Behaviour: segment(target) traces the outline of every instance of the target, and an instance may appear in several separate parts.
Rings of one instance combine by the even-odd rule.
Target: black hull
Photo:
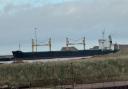
[[[101,50],[80,50],[78,51],[58,51],[44,52],[27,52],[17,51],[13,51],[13,54],[14,58],[19,59],[29,60],[40,59],[46,59],[61,58],[65,58],[80,57],[94,56],[97,55],[103,55],[116,52],[118,51],[114,50],[116,51],[108,50],[103,51]]]

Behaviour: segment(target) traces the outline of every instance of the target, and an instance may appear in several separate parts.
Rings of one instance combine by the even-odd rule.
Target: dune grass
[[[4,65],[0,65],[0,85],[14,85],[23,85],[40,86],[51,86],[71,84],[75,83],[76,84],[84,84],[97,82],[101,82],[116,81],[128,80],[128,57],[126,56],[121,56],[116,58],[114,57],[110,57],[108,58],[104,57],[105,60],[101,60],[93,61],[87,61],[83,60],[79,61],[75,61],[57,62],[43,63],[25,64],[14,64]],[[108,60],[105,59],[110,59]]]

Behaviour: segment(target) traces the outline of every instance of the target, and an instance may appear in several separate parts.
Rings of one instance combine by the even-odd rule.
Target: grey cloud
[[[126,0],[92,0],[92,2],[88,2],[84,0],[82,0],[78,2],[70,2],[62,4],[50,5],[48,5],[40,7],[32,8],[28,5],[24,6],[15,6],[11,5],[6,7],[5,12],[0,17],[0,31],[1,49],[4,47],[10,47],[8,46],[14,47],[15,50],[19,41],[23,43],[24,44],[29,44],[30,46],[31,40],[32,36],[33,38],[34,28],[37,27],[38,29],[38,37],[40,41],[46,41],[49,37],[53,37],[54,41],[54,43],[59,44],[59,43],[64,44],[65,37],[68,36],[75,39],[80,38],[83,36],[86,36],[88,44],[89,47],[90,43],[92,45],[96,45],[92,43],[96,43],[98,38],[101,37],[101,32],[104,28],[106,29],[106,33],[110,33],[114,36],[114,40],[118,42],[122,42],[126,43],[127,41],[128,25],[127,27],[128,19],[128,1]],[[15,12],[15,14],[9,14],[6,12],[10,12],[14,10],[19,12]],[[27,45],[26,48],[28,47]]]

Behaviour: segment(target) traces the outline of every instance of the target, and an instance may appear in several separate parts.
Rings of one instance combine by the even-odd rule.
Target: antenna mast
[[[102,33],[102,37],[104,41],[105,38],[105,28]]]
[[[34,28],[35,32],[35,40],[36,42],[35,43],[36,51],[37,53],[37,28]]]
[[[21,45],[19,41],[19,52],[21,49]]]

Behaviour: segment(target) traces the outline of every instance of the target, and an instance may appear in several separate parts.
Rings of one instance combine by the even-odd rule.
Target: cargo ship
[[[69,42],[69,40],[70,39],[66,38],[66,47],[64,47],[60,50],[62,51],[52,51],[51,48],[52,45],[51,38],[49,40],[47,43],[48,44],[39,44],[37,43],[37,39],[32,39],[32,52],[24,52],[19,50],[17,51],[12,51],[14,58],[18,60],[18,59],[21,60],[19,59],[26,60],[30,60],[45,59],[63,58],[68,58],[81,57],[94,56],[99,55],[103,55],[117,52],[118,50],[119,52],[119,48],[117,44],[113,44],[111,35],[109,35],[107,39],[105,39],[104,34],[103,32],[103,38],[98,40],[99,44],[99,46],[94,47],[90,49],[85,49],[86,44],[85,41],[85,36],[82,40],[81,43],[73,43]],[[37,49],[38,46],[49,46],[49,51],[46,51],[38,52]],[[82,45],[83,45],[83,50],[78,50],[73,46],[70,45],[79,45],[77,44]]]

